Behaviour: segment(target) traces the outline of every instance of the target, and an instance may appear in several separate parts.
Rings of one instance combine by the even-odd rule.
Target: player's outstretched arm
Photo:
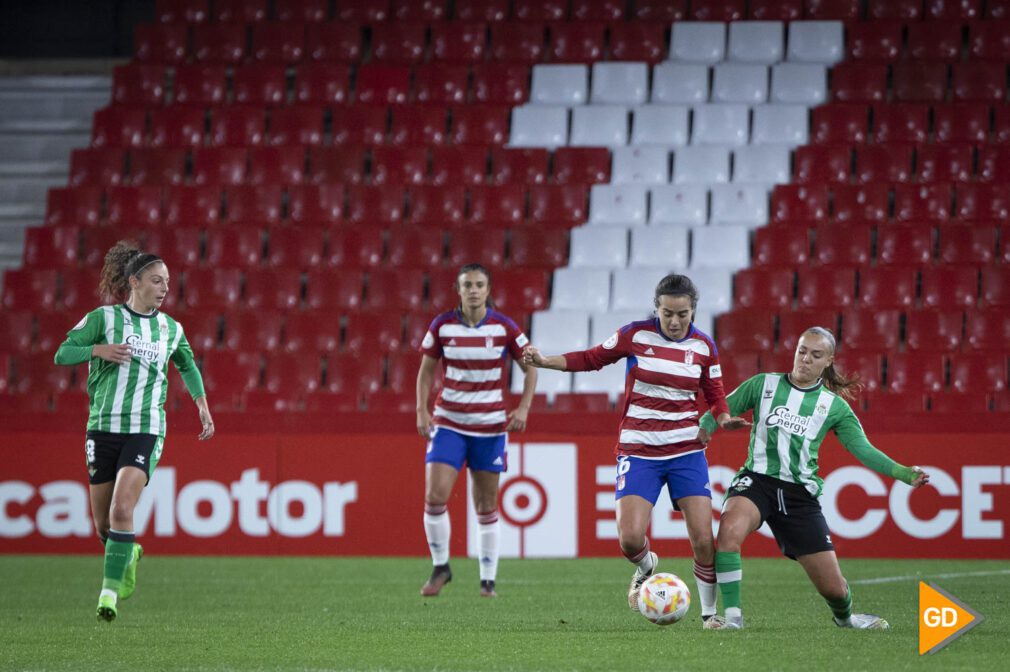
[[[545,356],[533,345],[529,345],[524,348],[523,355],[523,363],[529,366],[552,369],[562,371],[566,371],[566,361],[563,355]]]
[[[206,440],[212,438],[215,433],[215,426],[209,408],[206,396],[202,396],[194,400],[197,406],[202,427],[202,431],[198,438],[200,440]]]

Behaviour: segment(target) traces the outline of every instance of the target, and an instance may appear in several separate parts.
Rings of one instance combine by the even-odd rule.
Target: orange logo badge
[[[984,617],[936,585],[919,582],[919,655],[935,653],[983,621]]]

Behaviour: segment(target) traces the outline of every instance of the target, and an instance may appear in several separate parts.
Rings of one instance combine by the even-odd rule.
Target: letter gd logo
[[[936,585],[919,582],[919,654],[933,654],[984,620],[982,616]]]

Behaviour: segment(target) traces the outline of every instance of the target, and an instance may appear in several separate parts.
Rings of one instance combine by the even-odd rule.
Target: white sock
[[[701,604],[701,615],[704,616],[716,615],[717,586],[715,568],[714,564],[708,565],[702,565],[695,561],[694,566],[694,571],[699,597]]]
[[[479,558],[480,580],[489,580],[494,581],[496,577],[499,554],[499,540],[500,534],[498,512],[496,510],[485,514],[478,514],[479,542]]]
[[[741,608],[737,607],[727,607],[725,611],[725,616],[727,620],[738,620],[742,618],[742,613]]]
[[[107,596],[112,597],[114,602],[118,601],[118,592],[114,590],[108,589],[103,588],[100,593],[100,596]]]
[[[449,560],[449,544],[451,533],[450,518],[445,505],[439,506],[426,505],[423,518],[426,537],[432,557],[434,566],[447,564]]]

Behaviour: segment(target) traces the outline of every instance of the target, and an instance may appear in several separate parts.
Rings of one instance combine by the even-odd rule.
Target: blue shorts
[[[677,457],[657,460],[623,456],[618,458],[615,500],[628,495],[637,495],[649,501],[654,507],[664,484],[667,485],[670,499],[675,509],[679,510],[677,499],[689,496],[702,496],[711,498],[711,494],[707,460],[703,451]]]
[[[471,470],[495,472],[503,472],[507,470],[507,455],[506,450],[507,434],[488,436],[476,436],[463,434],[444,427],[436,427],[427,445],[425,463],[434,462],[448,464],[458,470],[462,469],[464,461]]]

